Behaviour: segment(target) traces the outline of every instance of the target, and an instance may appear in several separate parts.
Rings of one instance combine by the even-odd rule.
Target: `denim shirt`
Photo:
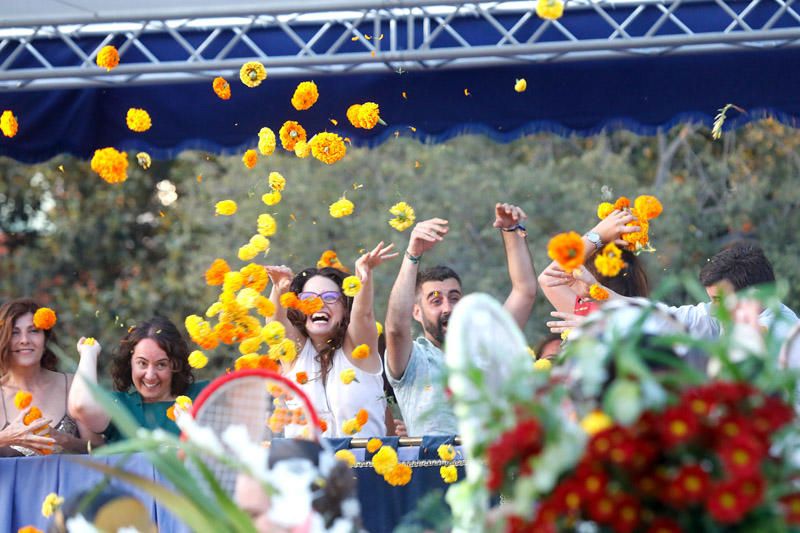
[[[409,436],[442,435],[454,435],[458,433],[456,417],[447,400],[442,384],[442,376],[444,369],[444,353],[423,336],[414,341],[408,363],[403,376],[399,379],[394,378],[386,367],[387,378],[394,390]]]

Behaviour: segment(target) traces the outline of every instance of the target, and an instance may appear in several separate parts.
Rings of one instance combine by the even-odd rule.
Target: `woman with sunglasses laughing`
[[[361,290],[352,298],[343,293],[342,285],[348,274],[334,267],[308,268],[293,276],[292,272],[287,266],[266,266],[267,271],[273,283],[271,298],[277,307],[273,319],[282,323],[286,330],[286,336],[297,343],[298,356],[292,363],[282,366],[281,372],[297,382],[307,395],[327,427],[323,433],[325,437],[357,436],[362,437],[384,436],[386,432],[385,416],[386,404],[383,389],[382,363],[378,349],[378,335],[373,304],[373,290],[372,271],[384,262],[398,256],[393,244],[386,246],[381,242],[372,250],[361,256],[355,263],[355,274],[361,282]],[[280,297],[287,292],[294,292],[300,300],[321,299],[321,309],[307,315],[294,308],[286,309],[280,305]],[[352,424],[361,409],[366,410],[368,417],[365,423]],[[369,354],[364,357],[353,357],[353,350],[360,347],[357,353],[365,351],[361,345],[366,345]]]

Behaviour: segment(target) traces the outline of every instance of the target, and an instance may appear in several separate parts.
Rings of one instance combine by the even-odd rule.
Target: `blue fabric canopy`
[[[768,115],[793,125],[800,119],[800,48],[789,47],[646,57],[635,55],[615,59],[530,63],[480,68],[269,79],[252,89],[229,77],[234,97],[222,102],[212,91],[210,80],[203,83],[0,93],[0,110],[11,109],[21,123],[18,135],[11,139],[0,137],[0,154],[26,162],[38,162],[64,152],[88,159],[96,149],[108,146],[130,150],[143,150],[160,159],[172,158],[184,149],[198,149],[218,153],[236,153],[256,146],[258,130],[266,125],[277,132],[284,120],[300,121],[310,135],[326,129],[350,138],[354,145],[373,146],[394,136],[410,136],[436,143],[464,133],[481,133],[503,143],[536,131],[591,134],[607,127],[625,127],[645,135],[686,120],[701,121],[710,126],[718,109],[730,102],[748,111],[745,115],[730,111],[726,128]],[[349,124],[344,113],[349,105],[369,101],[379,103],[386,125],[370,130],[357,129]],[[320,100],[309,110],[296,112],[289,102],[297,84],[311,78],[319,86]],[[570,31],[579,38],[601,38],[588,10],[570,15]],[[124,117],[129,107],[145,108],[152,115],[153,127],[143,134],[127,130]],[[181,58],[176,42],[158,33],[146,36],[152,49],[163,39],[164,57]],[[278,39],[273,27],[250,32],[253,40]],[[272,45],[277,53],[290,53],[296,45],[283,38]],[[531,34],[542,21],[536,20],[515,35],[521,41]],[[702,3],[694,5],[698,25],[709,23]],[[516,78],[527,79],[527,92],[516,93],[513,88]],[[64,63],[54,42],[49,61],[55,65]],[[100,37],[78,43],[87,51],[96,46]],[[30,59],[21,54],[12,67],[23,68]],[[613,15],[622,22],[630,11],[622,7]],[[199,30],[195,42],[200,42],[207,33]],[[674,31],[667,22],[660,31]],[[9,52],[0,50],[0,64]],[[348,41],[342,51],[357,45]],[[213,45],[206,54],[214,55]]]

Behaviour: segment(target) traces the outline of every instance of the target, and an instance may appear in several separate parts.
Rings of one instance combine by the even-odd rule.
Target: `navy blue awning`
[[[172,158],[184,149],[198,149],[218,153],[235,153],[257,145],[257,132],[265,125],[277,132],[284,120],[298,120],[311,135],[326,129],[350,138],[354,145],[372,146],[399,134],[437,143],[464,133],[481,133],[503,143],[533,132],[592,134],[608,127],[624,127],[646,135],[686,120],[701,121],[710,126],[718,109],[730,102],[748,111],[746,115],[730,112],[726,128],[768,115],[795,126],[800,116],[800,48],[731,48],[727,51],[643,57],[633,53],[606,59],[514,64],[479,68],[411,71],[270,78],[253,90],[229,76],[234,96],[226,102],[215,97],[210,82],[13,92],[0,92],[0,110],[11,109],[20,121],[19,134],[11,140],[0,136],[0,154],[26,162],[37,162],[65,152],[85,159],[101,147],[146,151],[158,159]],[[369,131],[356,129],[348,123],[344,112],[350,104],[376,101],[387,124]],[[289,103],[297,83],[311,78],[319,85],[320,99],[312,109],[298,113]],[[149,110],[153,120],[152,130],[139,134],[126,129],[125,114],[130,106]],[[570,19],[570,31],[580,38],[598,38],[587,21],[582,27],[580,12]],[[527,79],[527,92],[517,94],[513,88],[516,78]],[[249,35],[254,39],[274,39],[265,28]],[[697,25],[705,24],[703,5],[697,3]],[[536,21],[518,37],[525,38],[541,21]],[[98,42],[78,43],[90,51]],[[628,12],[622,7],[617,14],[622,21]],[[59,64],[59,57],[51,57],[52,64]],[[0,64],[8,52],[0,51]],[[16,60],[24,68],[24,55]],[[158,40],[158,33],[146,38]]]

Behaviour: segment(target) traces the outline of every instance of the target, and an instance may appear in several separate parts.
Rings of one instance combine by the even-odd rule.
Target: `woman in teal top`
[[[166,412],[177,396],[184,395],[194,399],[208,382],[195,382],[192,370],[188,363],[189,348],[176,326],[166,318],[155,317],[130,329],[121,341],[113,356],[111,371],[115,392],[112,393],[116,401],[128,410],[141,426],[148,429],[160,428],[175,434],[180,434],[177,425],[167,417]],[[94,398],[84,380],[97,383],[97,358],[101,349],[98,343],[81,338],[78,344],[80,359],[78,370],[69,398],[69,410],[71,415],[92,430],[105,436],[107,442],[115,442],[123,438],[107,413]]]

